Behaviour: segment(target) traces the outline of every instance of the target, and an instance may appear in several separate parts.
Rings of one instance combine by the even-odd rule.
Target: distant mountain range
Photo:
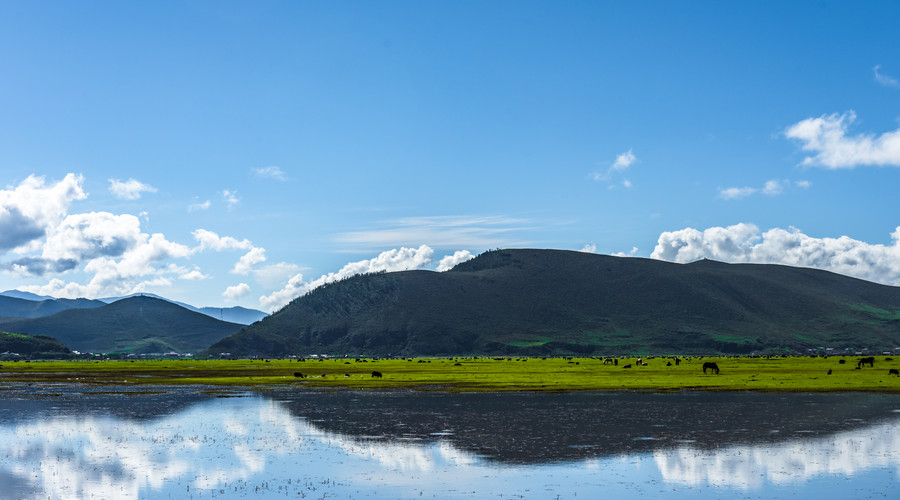
[[[10,319],[0,320],[0,331],[39,335],[52,337],[71,349],[82,352],[118,353],[164,353],[168,352],[193,353],[205,348],[214,342],[239,330],[243,325],[221,321],[164,300],[146,296],[136,296],[88,308],[72,308],[60,311],[52,315],[27,319]]]
[[[51,315],[66,309],[98,307],[124,299],[139,296],[151,297],[170,302],[186,309],[206,315],[223,321],[248,325],[260,320],[268,314],[258,310],[236,306],[226,308],[206,307],[199,308],[182,302],[175,301],[152,293],[140,293],[119,297],[110,297],[93,300],[85,299],[60,299],[17,290],[0,291],[0,318],[36,318]]]
[[[328,284],[298,298],[274,314],[210,346],[209,354],[228,352],[235,356],[327,353],[381,355],[549,354],[724,353],[779,352],[820,347],[884,350],[900,346],[900,288],[881,285],[820,270],[775,265],[729,264],[705,260],[682,265],[650,259],[626,258],[567,251],[522,249],[490,251],[445,272],[411,271],[363,275]]]

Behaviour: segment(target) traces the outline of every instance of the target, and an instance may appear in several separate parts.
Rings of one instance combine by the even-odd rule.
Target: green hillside
[[[139,296],[121,300],[98,308],[86,309],[70,309],[42,318],[0,322],[0,328],[6,330],[54,337],[72,349],[82,352],[118,352],[135,353],[196,352],[216,341],[239,330],[243,325],[221,321],[160,299]]]
[[[0,295],[0,318],[12,319],[17,318],[35,318],[49,316],[58,312],[69,309],[83,309],[101,307],[105,305],[104,303],[96,300],[82,299],[52,299],[32,300],[21,298]]]
[[[213,345],[209,352],[239,355],[329,354],[408,355],[509,354],[741,353],[822,347],[888,349],[900,345],[900,288],[880,285],[819,270],[772,265],[728,264],[710,261],[676,264],[649,259],[625,258],[566,251],[525,249],[490,251],[447,272],[411,271],[358,276],[316,289],[263,320]]]
[[[35,336],[18,333],[0,331],[0,353],[13,353],[24,356],[34,356],[39,357],[52,356],[72,353],[67,347],[55,339],[50,337],[39,335]]]

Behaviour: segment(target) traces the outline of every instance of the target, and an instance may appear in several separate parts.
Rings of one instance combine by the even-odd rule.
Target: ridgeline
[[[446,272],[410,271],[362,275],[325,285],[295,300],[276,313],[210,346],[208,354],[281,356],[313,354],[395,356],[475,355],[656,354],[718,354],[777,353],[816,347],[890,349],[900,345],[900,288],[881,285],[824,271],[776,265],[728,264],[705,260],[683,265],[649,259],[625,258],[568,251],[522,249],[489,251]]]

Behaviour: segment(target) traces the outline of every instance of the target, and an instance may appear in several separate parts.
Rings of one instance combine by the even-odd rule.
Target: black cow
[[[893,369],[889,369],[889,375],[895,375],[900,376],[900,371],[897,370],[899,369],[895,369],[891,368]]]
[[[867,364],[871,367],[874,367],[874,364],[875,358],[870,356],[871,357],[860,358],[858,362],[858,367],[860,368],[865,365]]]
[[[373,371],[371,375],[374,378],[382,378],[382,373],[378,371]]]
[[[295,372],[294,375],[295,378],[304,378],[304,375],[300,372]]]
[[[719,374],[719,368],[715,362],[704,362],[703,367],[702,365],[703,373],[705,374],[707,373],[707,369],[711,370],[714,374]]]

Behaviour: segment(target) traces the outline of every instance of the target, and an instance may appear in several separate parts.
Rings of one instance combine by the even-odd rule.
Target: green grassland
[[[298,388],[409,389],[459,392],[468,391],[680,391],[687,390],[795,392],[900,392],[900,377],[888,373],[890,368],[900,369],[900,360],[877,356],[874,367],[857,368],[857,357],[684,358],[678,367],[669,357],[643,358],[648,366],[637,366],[636,358],[619,358],[619,365],[605,364],[598,358],[434,358],[365,360],[341,359],[311,360],[214,360],[86,361],[3,362],[0,372],[0,387],[12,382],[93,384],[139,386],[192,384],[252,387],[287,385]],[[715,361],[720,369],[719,375],[702,373],[702,363]],[[382,373],[383,378],[372,377],[373,370]]]

